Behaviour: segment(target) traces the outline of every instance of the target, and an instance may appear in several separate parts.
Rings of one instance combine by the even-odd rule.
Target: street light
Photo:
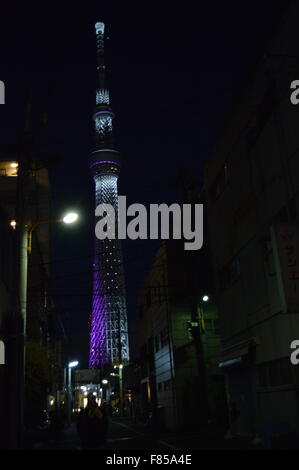
[[[72,361],[74,362],[70,362],[68,365],[69,368],[71,368],[75,367],[79,364],[78,361]]]
[[[14,231],[16,228],[16,221],[15,220],[11,220],[10,223],[10,225]]]
[[[56,219],[50,219],[40,220],[33,223],[30,220],[27,225],[28,235],[28,245],[27,243],[28,248],[27,249],[30,254],[32,250],[32,234],[35,229],[40,225],[47,223],[56,222],[62,222],[66,224],[71,224],[78,220],[78,214],[73,212],[72,212],[65,214],[62,218]]]
[[[62,219],[65,224],[70,224],[74,222],[78,219],[78,214],[73,212],[71,212],[67,214],[62,218],[64,219]]]
[[[69,362],[68,367],[68,422],[70,425],[71,421],[72,395],[72,368],[77,367],[79,363],[78,361],[71,361],[73,362]]]
[[[209,295],[206,294],[201,297],[202,302],[200,306],[200,320],[201,330],[204,334],[205,331],[204,318],[204,308],[203,303],[205,303],[209,302],[210,299]]]

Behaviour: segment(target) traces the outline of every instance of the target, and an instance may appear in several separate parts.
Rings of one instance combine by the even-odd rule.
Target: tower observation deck
[[[92,312],[90,322],[90,343],[89,368],[101,367],[107,363],[118,364],[128,362],[129,357],[127,314],[123,263],[121,241],[117,239],[108,239],[100,240],[95,238],[95,254],[93,268],[93,289]],[[121,165],[121,154],[114,148],[113,129],[113,122],[114,115],[110,106],[109,92],[106,81],[104,58],[104,23],[99,22],[95,25],[97,44],[97,67],[99,87],[96,91],[96,106],[94,110],[93,117],[95,132],[95,144],[89,159],[89,165],[95,184],[95,200],[96,206],[105,203],[113,206],[116,214],[116,227],[117,225],[118,201],[118,190],[117,186]]]

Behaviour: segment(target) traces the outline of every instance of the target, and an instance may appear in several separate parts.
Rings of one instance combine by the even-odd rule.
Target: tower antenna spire
[[[97,40],[97,67],[99,79],[99,85],[100,89],[105,89],[105,70],[104,49],[104,38],[105,24],[102,22],[97,22],[95,25],[96,34]]]
[[[113,128],[112,123],[114,115],[110,106],[109,91],[106,82],[107,81],[106,74],[106,69],[104,61],[104,36],[105,26],[103,22],[98,22],[95,24],[97,47],[97,69],[98,73],[99,87],[96,91],[96,106],[93,118],[95,123],[96,145],[96,149],[105,148],[113,148],[114,144],[113,139]]]

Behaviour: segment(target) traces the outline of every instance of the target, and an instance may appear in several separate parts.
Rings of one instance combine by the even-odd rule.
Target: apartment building
[[[234,428],[238,435],[264,436],[276,432],[299,432],[299,368],[290,363],[290,343],[299,337],[299,250],[298,238],[299,182],[299,108],[290,102],[290,83],[299,76],[298,67],[299,35],[296,20],[299,13],[297,4],[285,19],[281,30],[273,40],[247,85],[235,111],[229,120],[213,155],[207,163],[205,173],[206,210],[208,215],[209,238],[213,262],[216,290],[216,301],[219,313],[222,350],[219,367],[225,372],[228,402],[237,409],[238,415]]]

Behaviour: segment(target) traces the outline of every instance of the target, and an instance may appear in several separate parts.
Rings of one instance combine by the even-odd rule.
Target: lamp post
[[[103,399],[106,400],[107,398],[107,387],[106,387],[108,383],[108,380],[107,379],[103,379],[102,381],[103,389]]]
[[[41,224],[55,222],[59,222],[70,223],[69,213],[61,219],[51,219],[38,221],[33,223],[30,221],[25,223],[21,219],[19,230],[19,241],[17,265],[17,274],[19,313],[16,324],[16,337],[17,339],[15,356],[16,360],[15,368],[16,374],[14,377],[14,385],[17,395],[17,401],[12,417],[14,434],[12,444],[13,448],[23,448],[24,424],[24,403],[25,381],[25,356],[27,307],[27,291],[28,269],[28,252],[30,255],[32,248],[32,232]],[[71,219],[73,223],[78,218],[77,214],[72,213]],[[14,231],[18,224],[17,220],[11,226]]]
[[[71,424],[71,419],[72,401],[72,370],[73,368],[78,366],[79,362],[77,361],[73,361],[68,364],[68,424]]]
[[[119,364],[114,366],[115,370],[117,367],[119,370],[119,393],[120,411],[120,415],[122,418],[124,409],[123,404],[123,364]]]
[[[193,337],[196,355],[198,372],[199,385],[199,389],[201,390],[203,406],[201,410],[201,414],[203,421],[207,423],[210,418],[210,405],[207,387],[208,385],[206,366],[204,356],[204,349],[202,339],[202,334],[204,331],[204,325],[203,304],[208,302],[210,300],[208,295],[202,295],[199,307],[199,315],[198,312],[198,297],[194,296],[194,298],[191,302],[191,321],[188,322],[190,332]]]
[[[201,303],[200,308],[200,318],[201,330],[203,333],[205,329],[204,322],[204,311],[203,307],[204,303],[210,302],[209,301],[210,299],[208,295],[203,295],[201,299],[203,303]]]
[[[78,214],[73,212],[68,212],[64,217],[56,219],[47,219],[38,221],[33,223],[30,221],[28,222],[27,227],[28,234],[27,237],[27,250],[30,254],[31,253],[32,247],[32,234],[35,229],[39,226],[46,223],[58,222],[62,222],[66,224],[71,224],[75,222],[78,218]]]

